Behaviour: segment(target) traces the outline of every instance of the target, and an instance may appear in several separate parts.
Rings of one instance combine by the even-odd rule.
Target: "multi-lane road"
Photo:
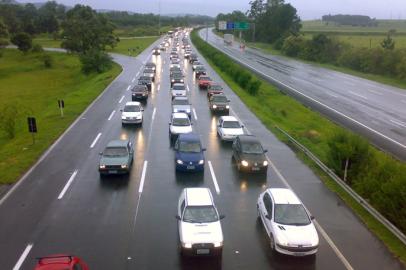
[[[232,46],[225,46],[222,38],[214,34],[210,28],[208,32],[204,29],[200,31],[200,36],[214,46],[256,73],[265,79],[273,83],[303,103],[327,116],[332,120],[366,137],[379,148],[392,154],[401,160],[406,161],[406,91],[404,90],[353,76],[319,67],[279,56],[273,56],[248,47],[243,53],[239,48],[239,43],[235,42]]]
[[[16,186],[0,199],[0,269],[33,269],[36,257],[58,253],[75,254],[85,260],[92,269],[262,269],[403,269],[401,265],[344,204],[336,195],[329,191],[310,169],[303,164],[288,147],[276,139],[249,110],[200,56],[212,78],[223,85],[227,96],[231,101],[231,113],[243,122],[247,132],[258,137],[266,149],[270,164],[267,175],[240,175],[231,162],[231,144],[221,143],[216,135],[217,116],[210,113],[205,91],[198,89],[191,67],[187,61],[182,61],[189,95],[193,108],[194,131],[199,134],[204,145],[207,149],[205,172],[201,175],[175,173],[174,154],[168,135],[168,124],[171,111],[169,72],[169,56],[167,52],[157,56],[151,56],[151,46],[136,58],[114,55],[114,59],[123,67],[123,71],[103,93],[78,119]],[[256,202],[258,195],[268,187],[289,187],[293,189],[316,219],[316,225],[320,238],[320,246],[316,258],[295,258],[272,255],[265,231],[257,221]],[[183,259],[179,256],[176,211],[178,196],[184,187],[204,186],[211,189],[218,209],[227,216],[222,222],[224,237],[224,247],[222,260],[205,258],[195,259]],[[144,112],[144,122],[142,127],[122,127],[119,113],[126,101],[131,101],[131,86],[136,83],[146,61],[154,61],[157,65],[157,76]],[[111,177],[101,180],[98,171],[99,153],[110,140],[119,138],[134,141],[135,157],[130,177]]]

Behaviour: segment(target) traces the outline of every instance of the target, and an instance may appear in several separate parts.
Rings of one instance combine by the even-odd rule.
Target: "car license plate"
[[[109,173],[114,174],[118,173],[117,172],[117,170],[109,170]]]
[[[261,169],[258,167],[253,167],[252,170],[255,171],[259,171]]]
[[[188,170],[192,170],[195,169],[195,166],[191,165],[188,165],[187,168]]]
[[[197,249],[196,252],[199,256],[200,255],[209,254],[210,252],[210,250],[208,249]]]

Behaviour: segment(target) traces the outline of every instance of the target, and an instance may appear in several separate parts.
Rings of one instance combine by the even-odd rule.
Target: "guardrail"
[[[308,149],[300,143],[285,131],[277,126],[274,127],[285,135],[298,149],[302,151],[313,161],[332,179],[339,185],[355,200],[367,211],[376,219],[397,237],[402,243],[406,245],[406,236],[401,231],[374,208],[363,198],[359,195],[350,187],[338,176]]]

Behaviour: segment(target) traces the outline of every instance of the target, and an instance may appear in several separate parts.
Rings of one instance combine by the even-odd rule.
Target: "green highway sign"
[[[249,28],[249,23],[245,22],[234,22],[234,29],[237,30],[248,30]]]

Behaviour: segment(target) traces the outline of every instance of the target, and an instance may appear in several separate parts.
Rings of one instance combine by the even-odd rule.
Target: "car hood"
[[[262,164],[266,159],[266,158],[264,154],[253,154],[241,153],[240,156],[242,160],[245,160],[249,162],[257,162],[258,164]]]
[[[100,165],[118,165],[127,164],[128,162],[128,156],[120,157],[110,157],[102,156],[100,160]]]
[[[274,223],[274,231],[277,237],[281,237],[277,239],[287,241],[288,245],[296,246],[300,245],[307,246],[318,245],[318,235],[313,223],[303,226],[299,226],[285,225]]]
[[[189,111],[190,113],[191,107],[190,105],[174,105],[172,106],[173,108],[173,112],[176,108],[176,110],[181,111]]]
[[[235,136],[239,135],[243,135],[244,133],[243,129],[241,128],[223,128],[222,130],[223,134],[228,135],[235,135]]]
[[[122,112],[122,117],[140,117],[142,116],[142,112]]]
[[[188,133],[192,132],[192,127],[190,126],[171,126],[171,133],[181,134]]]
[[[223,242],[223,237],[222,230],[220,221],[213,222],[209,223],[188,223],[182,221],[181,224],[180,233],[181,241],[187,243],[206,243]]]
[[[196,153],[182,152],[177,151],[176,154],[176,159],[179,159],[185,162],[197,162],[201,160],[204,160],[204,157],[203,152]]]

